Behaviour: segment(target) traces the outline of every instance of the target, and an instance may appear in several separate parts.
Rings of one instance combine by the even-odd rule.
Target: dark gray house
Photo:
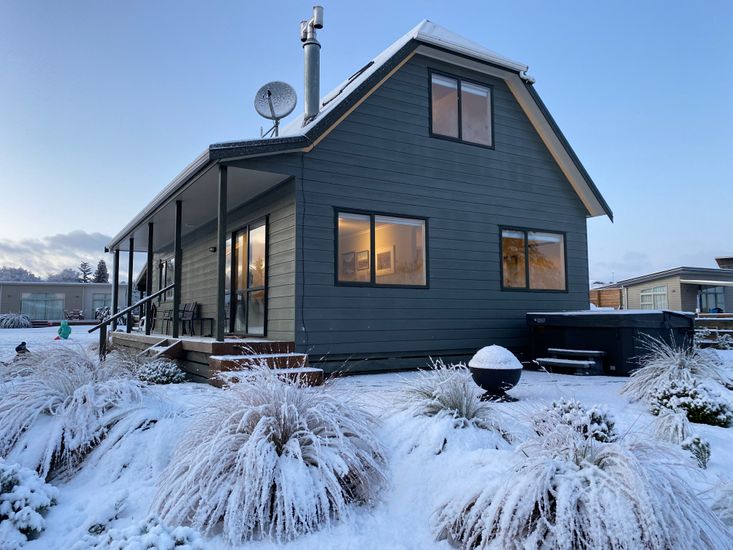
[[[527,344],[526,311],[587,309],[589,305],[586,218],[613,214],[538,95],[524,65],[491,52],[425,20],[318,101],[306,100],[306,113],[291,121],[277,137],[211,144],[113,238],[109,251],[147,252],[146,293],[176,284],[155,302],[159,319],[165,310],[197,302],[197,317],[211,318],[195,329],[211,335],[213,342],[243,337],[292,342],[295,350],[337,365],[348,359],[356,369],[402,367],[430,356],[452,358],[469,354],[493,342],[518,350]]]

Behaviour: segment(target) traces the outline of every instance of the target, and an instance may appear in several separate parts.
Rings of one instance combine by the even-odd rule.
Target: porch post
[[[119,255],[119,249],[115,249],[113,259],[113,278],[112,301],[112,315],[116,314],[119,308]],[[117,327],[117,319],[114,319],[111,324],[112,331],[115,331]]]
[[[172,338],[178,338],[180,321],[179,317],[181,296],[182,262],[181,236],[182,220],[182,201],[178,199],[175,203],[175,222],[174,245],[174,278],[173,299],[172,334]]]
[[[219,169],[218,202],[217,250],[217,292],[216,325],[216,341],[224,341],[226,317],[225,312],[226,305],[225,300],[226,243],[227,229],[227,166],[220,164]]]
[[[147,261],[146,268],[146,297],[148,297],[152,294],[153,280],[153,260],[154,256],[153,249],[154,224],[149,221],[148,226]],[[145,308],[146,313],[145,330],[146,335],[151,335],[152,313],[152,301],[148,301]]]
[[[129,242],[128,265],[128,276],[127,299],[127,307],[132,306],[133,294],[133,272],[134,250],[134,238],[130,237]],[[133,315],[132,311],[128,311],[127,317],[126,332],[131,334],[133,321]]]

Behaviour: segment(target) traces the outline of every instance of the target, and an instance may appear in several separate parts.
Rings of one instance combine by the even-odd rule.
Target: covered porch
[[[293,340],[292,313],[283,314],[284,305],[275,295],[276,308],[268,307],[271,289],[281,294],[281,287],[294,283],[295,203],[293,173],[277,172],[250,167],[245,160],[233,163],[211,162],[207,158],[197,160],[169,185],[115,237],[107,248],[113,255],[113,314],[133,304],[134,284],[129,285],[125,303],[117,298],[121,271],[126,268],[128,281],[135,281],[135,258],[146,258],[136,284],[146,297],[165,287],[172,287],[140,308],[141,333],[136,331],[132,313],[128,314],[124,329],[126,334],[136,336],[182,338],[193,346],[226,347],[230,340],[255,339],[280,342]],[[112,323],[113,338],[119,339],[120,330]],[[121,265],[121,252],[126,255],[126,266]],[[292,241],[293,246],[281,246],[282,241]],[[282,254],[281,249],[292,250],[291,254]],[[267,318],[272,309],[276,310],[273,318]]]

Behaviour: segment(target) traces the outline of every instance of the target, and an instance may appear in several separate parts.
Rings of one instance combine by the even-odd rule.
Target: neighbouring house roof
[[[733,256],[722,256],[714,258],[720,268],[729,269],[733,268]]]
[[[279,137],[264,138],[216,143],[209,146],[153,199],[108,245],[109,250],[114,248],[132,231],[147,220],[153,213],[166,204],[193,178],[217,162],[259,156],[309,151],[388,78],[415,54],[431,56],[503,79],[531,122],[584,205],[590,217],[606,215],[613,221],[612,211],[552,117],[533,86],[534,79],[527,75],[528,66],[498,54],[458,35],[428,20],[424,20],[322,98],[318,115],[307,122],[302,114],[283,127]]]
[[[69,282],[63,281],[0,281],[0,286],[12,285],[15,286],[64,286],[87,287],[111,287],[113,283],[94,283],[90,282],[88,283],[68,281]],[[120,283],[120,285],[126,285],[126,283]]]
[[[596,288],[598,289],[627,287],[672,277],[679,277],[682,284],[711,285],[730,286],[733,282],[733,269],[706,268],[690,267],[678,267],[671,269],[623,280],[612,284]]]

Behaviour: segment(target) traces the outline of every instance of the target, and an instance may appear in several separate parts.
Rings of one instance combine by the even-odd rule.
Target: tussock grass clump
[[[640,368],[632,373],[629,382],[622,388],[622,393],[629,395],[634,400],[648,399],[660,387],[665,386],[672,382],[695,384],[699,382],[712,381],[722,384],[731,383],[714,353],[705,351],[693,346],[670,344],[662,340],[649,336],[645,336],[642,341],[647,352],[639,358]]]
[[[473,381],[470,371],[463,364],[447,365],[441,360],[433,361],[433,369],[420,371],[414,379],[404,380],[401,399],[398,405],[416,416],[449,416],[455,420],[455,428],[473,426],[484,429],[499,430],[495,413],[490,403],[479,400],[481,391]]]
[[[385,483],[383,450],[374,433],[375,421],[371,416],[324,391],[281,380],[265,369],[253,369],[250,375],[233,384],[195,417],[160,480],[153,508],[165,522],[175,525],[187,524],[207,535],[220,526],[225,537],[232,545],[259,538],[270,538],[281,541],[315,531],[346,514],[349,503],[370,503]]]
[[[4,314],[0,314],[0,329],[32,328],[32,323],[30,318],[27,314],[12,313],[8,313]]]
[[[517,549],[522,548],[560,549],[583,548],[627,549],[632,548],[697,548],[714,549],[728,547],[731,535],[724,526],[698,498],[694,491],[675,473],[675,467],[658,448],[641,443],[629,444],[619,442],[601,443],[566,424],[559,425],[530,439],[517,450],[514,466],[504,477],[493,482],[476,483],[477,490],[445,503],[434,516],[438,538],[450,539],[462,549],[487,548]]]
[[[676,411],[667,409],[659,414],[654,423],[654,434],[657,439],[664,442],[676,444],[680,444],[692,435],[692,429],[686,413],[683,411]]]
[[[16,361],[8,370],[4,392],[0,397],[0,455],[6,456],[15,450],[24,453],[26,466],[34,468],[45,478],[53,471],[74,469],[91,449],[103,438],[108,430],[129,412],[140,405],[142,396],[140,383],[133,378],[130,372],[113,363],[102,362],[78,345],[33,352]],[[29,442],[23,439],[24,434],[35,427],[40,429]],[[35,447],[34,451],[28,450],[29,446]]]
[[[733,483],[729,479],[725,479],[713,488],[712,510],[725,524],[733,528]]]

